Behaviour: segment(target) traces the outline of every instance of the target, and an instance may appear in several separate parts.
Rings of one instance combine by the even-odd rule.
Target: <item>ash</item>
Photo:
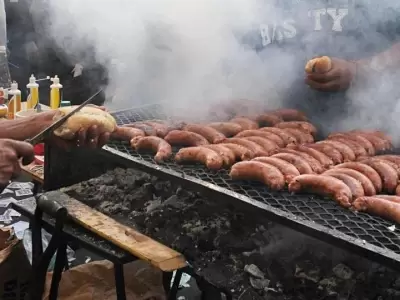
[[[102,212],[181,252],[193,266],[197,273],[216,286],[230,291],[235,299],[283,299],[347,299],[400,299],[400,274],[328,245],[272,223],[264,219],[258,219],[251,213],[228,207],[216,198],[208,198],[134,169],[116,169],[101,176],[68,188],[68,194]]]

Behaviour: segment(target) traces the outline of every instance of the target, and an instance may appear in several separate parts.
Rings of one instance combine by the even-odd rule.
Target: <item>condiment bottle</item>
[[[39,85],[36,81],[36,79],[33,74],[32,74],[30,78],[29,79],[29,84],[27,84],[27,88],[29,89],[30,93],[27,99],[27,109],[30,109],[35,108],[39,101]]]
[[[11,88],[8,94],[13,97],[9,100],[8,105],[8,119],[14,119],[17,112],[21,111],[21,92],[18,88],[18,83],[14,81],[11,85]]]
[[[56,109],[59,108],[61,99],[60,90],[60,89],[64,87],[60,84],[60,81],[57,75],[55,75],[55,77],[50,79],[53,83],[50,87],[51,91],[50,92],[50,106],[52,109]]]

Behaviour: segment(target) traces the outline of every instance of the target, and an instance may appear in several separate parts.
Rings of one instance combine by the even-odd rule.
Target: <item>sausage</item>
[[[294,193],[307,192],[317,194],[321,196],[328,197],[332,197],[336,201],[343,207],[350,207],[351,203],[352,195],[350,188],[344,183],[340,180],[336,178],[330,176],[311,174],[304,174],[299,176],[295,177],[289,185],[289,191]]]
[[[143,131],[144,131],[147,136],[157,136],[157,133],[155,129],[151,126],[142,122],[133,122],[135,123],[125,124],[124,123],[123,127],[130,127],[139,129]]]
[[[157,162],[162,162],[169,158],[172,154],[172,150],[171,145],[161,138],[160,137],[152,136],[148,136],[144,137],[136,137],[131,140],[131,145],[135,150],[139,151],[146,150],[150,150],[156,153],[153,159]]]
[[[265,138],[265,139],[273,141],[274,143],[280,147],[284,147],[285,145],[283,139],[278,136],[278,135],[271,133],[259,130],[246,130],[241,132],[238,135],[234,136],[238,138],[245,137],[257,136],[260,137]]]
[[[312,174],[314,173],[311,167],[307,162],[305,159],[300,156],[294,154],[288,153],[279,153],[272,156],[273,157],[278,158],[286,161],[292,164],[297,168],[301,175],[302,174]]]
[[[350,147],[343,143],[338,141],[332,140],[326,140],[318,142],[315,144],[329,144],[333,146],[335,148],[342,154],[343,160],[345,162],[351,161],[355,161],[356,160],[356,156],[354,152]]]
[[[297,110],[293,109],[280,109],[270,112],[280,117],[285,121],[306,121],[308,120],[305,114]]]
[[[399,196],[389,195],[376,195],[375,197],[387,200],[388,201],[398,203],[400,204],[400,198]]]
[[[272,190],[282,190],[285,186],[285,180],[283,175],[279,169],[272,165],[271,165],[256,161],[247,161],[243,162],[240,162],[233,165],[230,172],[230,177],[234,180],[252,180],[261,182],[268,186]]]
[[[346,163],[340,164],[334,167],[335,169],[338,168],[343,168],[352,169],[357,171],[363,174],[370,179],[375,188],[376,193],[378,193],[382,191],[382,184],[383,186],[382,180],[379,174],[370,166],[366,164],[364,164],[360,162],[348,162]]]
[[[313,143],[314,141],[314,139],[312,135],[306,132],[302,131],[298,129],[292,128],[285,128],[283,130],[291,134],[296,137],[298,145],[299,144]]]
[[[400,196],[400,183],[396,188],[395,194],[398,196]]]
[[[308,122],[300,121],[290,121],[288,122],[283,122],[275,125],[275,127],[283,129],[288,128],[293,128],[298,129],[302,131],[306,132],[314,136],[316,135],[317,131],[316,127],[312,124]]]
[[[400,178],[400,166],[395,163],[391,161],[382,159],[378,157],[371,157],[363,161],[360,162],[364,162],[369,160],[374,161],[380,161],[385,163],[389,165],[396,171],[399,178]]]
[[[377,197],[360,197],[354,201],[352,205],[354,210],[370,213],[379,216],[388,220],[393,221],[400,224],[400,204],[396,203]]]
[[[183,148],[179,150],[175,157],[175,161],[179,163],[190,162],[198,162],[203,164],[209,169],[214,170],[218,170],[222,168],[223,164],[223,159],[216,151],[200,146],[197,147],[191,147]]]
[[[347,185],[350,189],[351,190],[353,199],[364,196],[365,195],[363,186],[362,185],[357,179],[346,174],[341,173],[339,169],[336,173],[334,170],[330,171],[328,175],[336,178],[340,180]]]
[[[363,137],[370,141],[373,145],[375,149],[375,151],[383,151],[388,150],[392,148],[391,142],[380,137],[371,133],[368,133],[356,131],[351,131],[350,134]]]
[[[285,147],[286,146],[290,144],[296,144],[297,142],[297,140],[295,136],[279,128],[273,127],[263,127],[258,130],[272,133],[279,136],[284,142]]]
[[[235,155],[235,159],[238,160],[249,160],[253,158],[254,157],[254,153],[252,152],[247,148],[238,144],[220,143],[222,144],[217,144],[223,146],[226,148],[230,149]]]
[[[253,142],[259,145],[265,150],[268,155],[272,155],[272,154],[276,153],[277,150],[280,149],[278,145],[272,141],[262,137],[256,136],[250,136],[248,137],[243,137],[242,139],[248,140]]]
[[[236,135],[237,134],[241,131],[242,131],[242,127],[239,124],[231,122],[212,122],[214,123],[210,123],[207,125],[215,129],[220,132],[227,137],[231,137]]]
[[[255,118],[256,122],[258,122],[259,126],[274,126],[284,121],[282,118],[276,115],[268,113],[264,113],[264,114],[257,115]]]
[[[279,150],[279,153],[289,153],[300,156],[301,157],[306,160],[308,164],[309,164],[313,171],[314,172],[318,174],[323,172],[325,170],[324,169],[318,160],[306,153],[291,149],[284,148]]]
[[[120,127],[118,126],[111,134],[111,138],[120,140],[129,141],[133,138],[136,137],[143,137],[145,136],[145,132],[139,129],[131,127]]]
[[[400,166],[400,156],[398,155],[379,155],[374,157],[377,158],[387,161],[389,161],[396,164],[396,165]]]
[[[230,149],[226,147],[225,147],[221,144],[214,144],[210,145],[204,145],[203,147],[213,150],[219,154],[223,160],[223,164],[228,167],[232,165],[236,162],[236,157],[234,152]]]
[[[268,153],[265,151],[263,147],[256,143],[242,138],[228,138],[223,141],[224,144],[235,144],[243,146],[250,150],[253,156],[268,156]]]
[[[196,146],[207,145],[209,144],[206,138],[196,133],[187,131],[176,130],[172,130],[165,136],[164,140],[168,142],[168,143],[172,145],[189,146]]]
[[[338,164],[343,163],[343,155],[335,148],[332,145],[328,144],[307,144],[303,146],[317,150],[323,153],[327,156],[332,160],[334,164]]]
[[[230,120],[230,122],[236,123],[242,127],[242,130],[254,130],[259,128],[259,125],[254,121],[248,118],[242,117],[236,117]]]
[[[353,134],[343,133],[333,133],[328,136],[328,139],[332,139],[336,137],[339,137],[349,139],[355,142],[364,148],[369,156],[371,156],[375,155],[376,151],[374,146],[373,145],[369,140],[362,136]]]
[[[327,171],[324,172],[323,175],[330,175],[330,172],[336,173],[339,172],[350,176],[354,178],[360,182],[363,187],[365,196],[372,196],[376,194],[376,190],[375,190],[374,186],[369,178],[360,172],[352,169],[342,168],[339,169],[331,169]]]
[[[253,159],[253,161],[257,161],[271,165],[272,165],[279,169],[284,176],[285,178],[286,183],[289,184],[292,179],[297,176],[301,174],[300,173],[295,166],[284,160],[278,158],[272,157],[258,157]]]
[[[326,168],[328,168],[332,166],[334,164],[331,158],[330,158],[322,152],[312,148],[307,147],[303,145],[297,145],[294,149],[300,152],[304,152],[313,157],[318,161],[319,161],[322,166]]]
[[[214,144],[222,142],[226,137],[221,133],[215,129],[209,126],[197,124],[189,124],[184,127],[184,131],[194,132],[206,138],[209,143]]]
[[[376,160],[367,160],[362,162],[363,163],[368,165],[375,169],[380,176],[382,180],[383,184],[383,190],[389,193],[394,193],[397,186],[398,178],[398,174],[394,168],[389,164],[387,162]]]
[[[392,140],[390,136],[386,134],[382,131],[376,130],[353,130],[349,132],[362,133],[369,134],[382,138],[382,139],[388,141],[391,145],[391,140]]]
[[[143,123],[152,127],[155,131],[157,136],[163,138],[167,135],[169,131],[171,131],[170,127],[166,124],[158,122],[152,121],[144,121]]]
[[[356,156],[356,157],[360,157],[367,156],[369,155],[365,148],[361,145],[354,141],[346,137],[334,136],[328,140],[338,141],[350,147]]]

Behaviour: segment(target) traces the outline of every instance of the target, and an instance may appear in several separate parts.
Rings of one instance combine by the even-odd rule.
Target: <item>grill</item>
[[[400,250],[399,229],[394,230],[388,229],[394,224],[381,218],[362,213],[356,213],[339,207],[334,201],[311,195],[292,195],[287,192],[272,192],[262,185],[254,182],[239,181],[233,181],[229,178],[227,170],[211,171],[200,165],[179,165],[171,161],[161,164],[156,164],[153,159],[153,155],[140,153],[132,150],[129,144],[125,142],[113,141],[105,147],[105,154],[111,159],[117,157],[128,165],[135,167],[159,177],[166,177],[179,183],[188,188],[196,188],[206,192],[217,200],[228,200],[231,205],[242,205],[265,217],[304,233],[350,250],[364,256],[400,269]],[[157,104],[113,113],[119,125],[150,119],[167,119],[168,117],[164,112],[162,105]],[[175,147],[174,154],[179,149]]]

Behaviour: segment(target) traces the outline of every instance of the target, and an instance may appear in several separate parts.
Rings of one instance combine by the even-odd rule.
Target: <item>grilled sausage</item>
[[[125,124],[124,123],[123,127],[130,127],[139,129],[143,131],[148,136],[157,136],[157,132],[156,131],[153,127],[149,125],[144,123],[145,122],[133,122],[135,123]]]
[[[279,153],[272,156],[273,157],[278,158],[286,161],[292,164],[297,168],[301,175],[302,174],[312,174],[314,173],[311,167],[304,158],[300,157],[300,156],[288,153]]]
[[[273,127],[265,127],[258,129],[261,131],[263,131],[275,134],[279,136],[284,142],[285,146],[286,146],[290,144],[296,144],[297,142],[297,141],[296,137],[289,133],[279,128]]]
[[[200,146],[197,147],[191,147],[183,148],[179,150],[175,157],[175,161],[179,163],[192,162],[198,162],[203,164],[209,169],[214,170],[218,170],[222,168],[223,164],[223,159],[216,151]]]
[[[370,179],[370,180],[374,186],[376,191],[376,193],[378,193],[382,191],[382,186],[383,184],[380,175],[376,172],[377,171],[368,165],[360,162],[348,162],[346,163],[340,164],[334,167],[335,168],[343,168],[352,169],[357,171],[363,174]]]
[[[271,165],[256,161],[248,161],[244,162],[240,162],[233,165],[230,172],[230,177],[234,180],[252,180],[261,182],[273,190],[282,190],[285,186],[285,180],[283,175],[279,169]]]
[[[339,168],[341,169],[332,169],[324,172],[323,175],[330,175],[331,172],[335,173],[339,172],[343,174],[348,175],[354,178],[360,182],[363,187],[364,191],[365,196],[372,196],[376,194],[376,190],[375,190],[374,186],[370,180],[370,179],[360,172],[356,171],[356,170],[344,168]]]
[[[282,138],[279,136],[273,133],[263,131],[259,130],[245,130],[234,136],[238,138],[242,137],[246,137],[257,136],[265,138],[270,140],[277,144],[279,147],[283,147],[286,145],[285,144]]]
[[[237,134],[241,131],[242,131],[242,127],[239,124],[231,122],[212,122],[214,123],[210,123],[207,125],[215,129],[220,132],[227,137],[231,137]]]
[[[331,140],[338,141],[350,147],[354,153],[357,159],[357,157],[369,156],[367,155],[369,155],[365,148],[361,145],[356,142],[355,141],[345,137],[335,136],[333,136],[333,137],[328,140]]]
[[[280,109],[270,112],[280,117],[285,121],[306,121],[308,120],[305,114],[297,110],[293,109]]]
[[[240,145],[247,148],[249,150],[250,150],[254,157],[255,156],[268,156],[268,154],[264,149],[263,147],[256,143],[242,138],[228,138],[223,141],[224,144],[235,144]]]
[[[289,191],[295,193],[307,192],[320,195],[326,197],[330,197],[337,201],[341,206],[346,207],[350,207],[351,203],[352,195],[350,188],[344,183],[340,180],[336,178],[330,176],[311,174],[306,174],[295,177],[289,185]]]
[[[398,155],[379,155],[374,157],[377,158],[387,161],[389,161],[396,164],[396,165],[400,166],[400,156]]]
[[[227,147],[225,147],[221,144],[213,144],[211,145],[204,145],[203,147],[213,150],[219,154],[223,160],[223,164],[228,167],[234,164],[236,161],[235,153],[230,149]]]
[[[391,161],[382,159],[376,156],[372,157],[360,162],[364,162],[369,160],[374,161],[380,161],[385,163],[389,165],[396,171],[399,178],[400,178],[400,166],[395,163]]]
[[[382,180],[383,184],[383,190],[389,193],[394,193],[397,186],[398,178],[398,174],[394,168],[389,164],[387,162],[376,160],[368,160],[361,162],[370,166],[375,169],[380,176]]]
[[[168,125],[163,123],[152,121],[144,121],[143,123],[150,126],[154,129],[157,136],[163,138],[166,136],[171,129]]]
[[[236,117],[232,119],[229,121],[237,124],[241,126],[242,130],[254,130],[259,128],[258,123],[248,118],[242,117]]]
[[[186,131],[194,132],[202,136],[207,139],[208,142],[214,144],[222,142],[226,137],[221,133],[215,129],[209,126],[197,124],[189,124],[184,127],[185,132]]]
[[[296,150],[284,148],[283,149],[279,149],[279,152],[277,153],[288,153],[296,155],[301,157],[306,160],[307,163],[309,164],[313,171],[314,172],[318,174],[322,173],[324,170],[324,169],[318,160],[317,160],[308,154],[304,152],[301,152]]]
[[[220,143],[222,144],[217,144],[223,146],[231,150],[235,155],[236,160],[249,160],[253,158],[254,157],[254,153],[247,148],[238,144]]]
[[[383,151],[388,150],[392,148],[391,142],[387,140],[386,140],[379,136],[372,133],[367,133],[359,131],[352,131],[348,134],[356,135],[357,136],[361,136],[365,138],[370,141],[373,145],[375,149],[375,151]]]
[[[377,197],[360,197],[354,201],[352,205],[355,210],[358,211],[370,213],[379,216],[388,220],[393,221],[400,224],[400,204],[393,202]]]
[[[328,175],[336,178],[340,180],[347,185],[350,189],[351,190],[353,199],[364,196],[365,195],[363,187],[361,183],[356,179],[355,178],[345,174],[341,173],[339,169],[336,173],[333,169]]]
[[[189,146],[195,146],[208,145],[209,143],[206,138],[201,135],[194,132],[177,130],[172,130],[165,136],[164,140],[168,142],[168,143],[172,145]]]
[[[331,158],[334,164],[338,164],[343,163],[343,155],[335,148],[332,145],[328,144],[307,144],[303,146],[320,151],[330,158]]]
[[[308,133],[295,128],[284,128],[283,130],[291,134],[296,137],[298,145],[299,144],[313,143],[314,141],[314,139],[312,135]]]
[[[372,156],[376,154],[375,148],[371,142],[369,140],[362,136],[353,134],[343,133],[333,133],[328,136],[328,139],[333,139],[338,137],[343,138],[345,138],[353,141],[361,146],[366,150],[367,154],[367,155]]]
[[[400,196],[400,183],[396,188],[395,194],[398,196]]]
[[[131,145],[136,151],[149,150],[155,152],[156,152],[154,159],[156,162],[162,162],[169,158],[172,154],[172,150],[171,145],[161,138],[154,136],[147,136],[145,137],[136,137],[131,140]]]
[[[333,162],[331,158],[330,158],[322,152],[312,148],[307,147],[303,145],[297,145],[294,149],[300,152],[304,152],[318,160],[323,167],[328,168],[333,165]]]
[[[144,131],[141,130],[136,128],[126,127],[120,127],[118,126],[111,134],[111,138],[120,140],[129,141],[133,138],[136,137],[144,137],[145,135]]]
[[[284,121],[283,120],[281,117],[280,117],[276,115],[268,113],[264,113],[264,114],[257,115],[255,118],[256,122],[258,122],[259,126],[274,126]]]
[[[375,197],[387,200],[388,201],[394,202],[395,203],[399,203],[400,205],[400,197],[396,195],[397,196],[391,195],[376,195]]]
[[[332,140],[325,140],[323,141],[317,142],[317,144],[329,144],[333,146],[335,148],[342,154],[344,162],[353,161],[357,160],[356,159],[356,156],[354,152],[350,147],[345,144],[338,141]]]
[[[242,139],[248,140],[258,144],[259,145],[265,150],[268,155],[272,155],[272,154],[276,153],[277,150],[280,149],[278,145],[272,141],[262,137],[258,136],[250,136],[248,137],[243,137]]]
[[[301,174],[300,173],[296,167],[288,162],[284,160],[278,158],[272,157],[258,157],[253,159],[253,161],[257,161],[271,165],[272,165],[280,170],[283,175],[284,175],[286,183],[289,184],[292,179],[297,176]]]
[[[306,132],[314,136],[316,135],[317,131],[316,127],[312,124],[308,122],[300,121],[290,121],[288,122],[283,122],[275,125],[275,127],[283,129],[288,128],[293,128],[298,129],[302,131]]]

